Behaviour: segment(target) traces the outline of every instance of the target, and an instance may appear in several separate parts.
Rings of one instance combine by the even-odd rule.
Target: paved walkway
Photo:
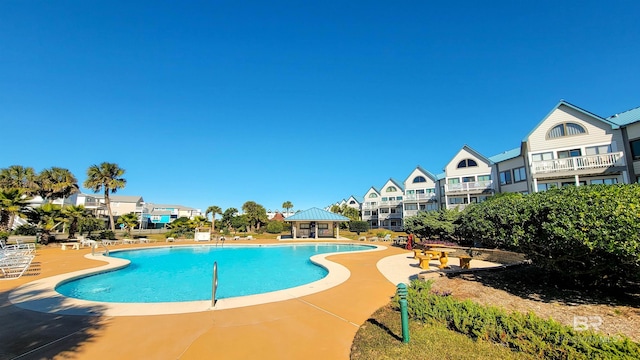
[[[412,253],[385,243],[377,243],[387,247],[381,251],[334,255],[326,258],[348,268],[351,274],[345,282],[324,291],[278,302],[227,309],[180,314],[136,316],[94,316],[50,314],[23,309],[12,304],[8,299],[10,291],[17,287],[35,280],[74,271],[101,266],[103,262],[85,258],[88,249],[62,251],[59,247],[49,247],[39,250],[34,261],[35,273],[26,275],[19,279],[0,281],[0,317],[2,324],[0,331],[0,359],[48,359],[53,358],[92,359],[197,359],[217,357],[227,359],[348,359],[352,341],[360,325],[364,323],[375,310],[388,303],[394,294],[397,282],[404,282],[424,271],[413,265]],[[273,243],[273,241],[254,240],[243,243]],[[117,248],[132,248],[146,245],[122,245]],[[100,308],[87,309],[99,314]]]

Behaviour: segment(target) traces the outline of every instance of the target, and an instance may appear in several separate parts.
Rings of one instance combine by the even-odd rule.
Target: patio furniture
[[[448,263],[448,253],[456,251],[454,250],[456,249],[446,248],[433,248],[429,250],[432,251],[439,253],[439,258],[441,265],[438,267],[441,269],[449,268]]]
[[[139,242],[137,239],[132,239],[124,238],[122,241],[123,244],[135,244]]]
[[[22,276],[27,270],[30,266],[35,256],[36,255],[9,255],[0,257],[0,270],[3,276],[0,280],[16,279]]]
[[[175,242],[175,239],[172,237],[168,237],[167,239],[166,237],[166,242]]]
[[[102,242],[102,244],[107,246],[116,245],[120,243],[120,241],[116,240],[108,239],[104,239],[100,241]]]
[[[76,242],[67,242],[61,244],[61,250],[66,250],[68,246],[75,250],[79,250],[80,246],[80,243]]]
[[[464,255],[459,257],[459,264],[462,269],[468,269],[470,268],[470,264],[471,258],[472,257]]]

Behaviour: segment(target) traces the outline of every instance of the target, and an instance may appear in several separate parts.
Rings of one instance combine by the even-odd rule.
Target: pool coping
[[[109,257],[100,254],[86,254],[85,258],[107,263],[98,267],[53,276],[27,283],[11,291],[8,298],[11,303],[21,308],[34,311],[63,315],[104,316],[141,316],[178,314],[229,309],[289,300],[309,295],[323,291],[344,283],[350,276],[350,271],[344,266],[326,259],[328,256],[386,250],[386,246],[371,244],[365,244],[373,248],[367,250],[343,252],[336,252],[314,255],[309,259],[314,263],[325,268],[329,273],[322,279],[296,287],[260,294],[221,299],[217,299],[213,307],[211,300],[180,302],[137,303],[122,303],[90,301],[66,297],[54,290],[58,285],[76,278],[102,272],[117,270],[128,265],[130,261],[122,259]],[[265,247],[301,245],[305,246],[320,245],[325,243],[315,243],[311,244],[234,244],[233,247]],[[216,246],[212,244],[196,245],[192,244],[174,245],[145,247],[145,249],[156,248]],[[355,245],[351,242],[338,243],[332,242],[327,244],[334,245],[338,244]],[[125,251],[134,249],[119,249],[111,252]]]

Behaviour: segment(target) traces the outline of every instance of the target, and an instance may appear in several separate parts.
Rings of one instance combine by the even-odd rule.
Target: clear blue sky
[[[391,177],[403,182],[417,164],[437,175],[465,143],[488,157],[519,146],[520,140],[562,99],[605,117],[640,105],[640,1],[315,1],[175,1],[1,0],[0,5],[0,128],[2,132],[0,169],[15,164],[32,167],[37,171],[53,166],[69,168],[82,184],[89,166],[105,161],[117,163],[126,170],[127,187],[118,194],[142,195],[147,202],[174,203],[205,209],[210,205],[239,208],[250,199],[269,209],[279,209],[284,201],[292,201],[296,209],[326,206],[350,195],[362,196],[371,186],[380,187]]]

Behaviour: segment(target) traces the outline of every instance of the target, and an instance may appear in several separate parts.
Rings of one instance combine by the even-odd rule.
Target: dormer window
[[[587,133],[584,127],[576,123],[571,123],[563,123],[555,126],[549,131],[547,135],[547,139],[553,139],[562,137],[579,135]]]
[[[475,160],[471,159],[464,159],[458,163],[457,168],[460,168],[473,167],[477,166],[477,162]]]
[[[413,183],[421,183],[426,182],[426,181],[425,177],[421,176],[418,176],[413,179]]]
[[[386,192],[396,192],[397,190],[397,188],[393,186],[389,186],[386,190]]]
[[[369,198],[376,198],[379,196],[375,193],[371,193],[369,196]]]

